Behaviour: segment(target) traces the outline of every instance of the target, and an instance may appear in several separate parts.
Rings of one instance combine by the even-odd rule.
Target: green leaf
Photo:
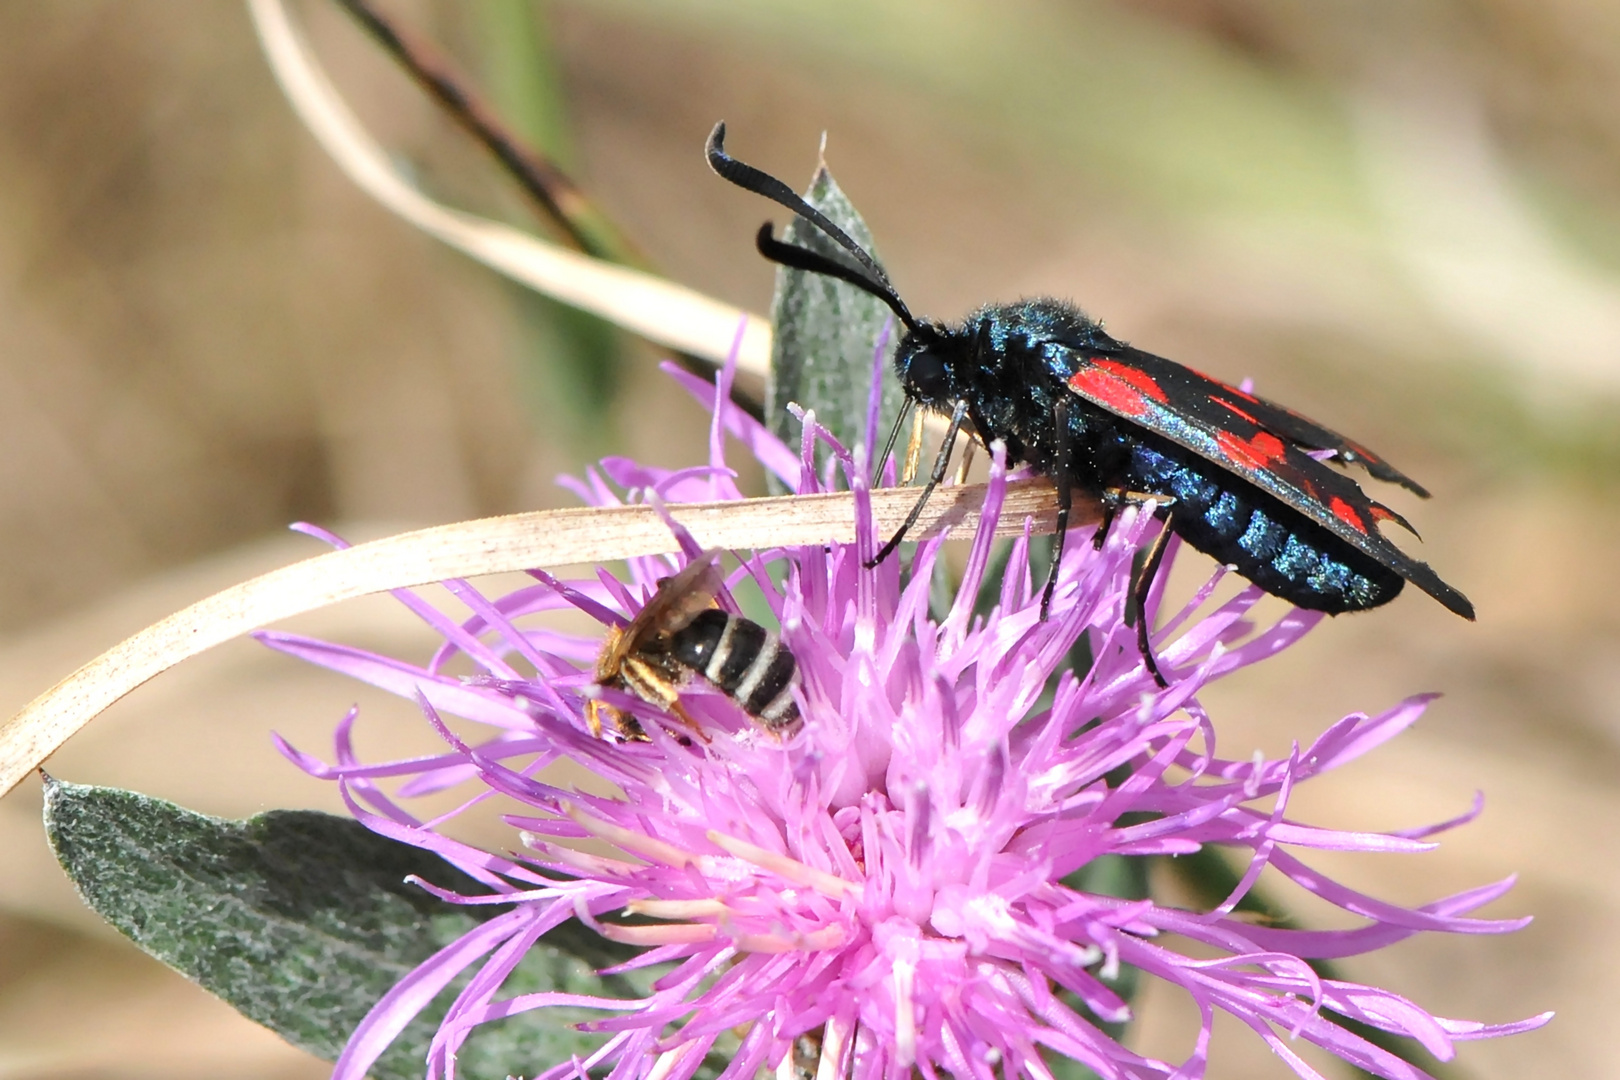
[[[375,835],[356,821],[312,811],[272,811],[241,821],[208,817],[138,793],[47,780],[45,806],[46,831],[57,857],[89,906],[143,949],[301,1048],[332,1061],[371,1006],[415,965],[507,906],[464,907],[443,902],[402,879],[412,874],[459,893],[489,891],[430,853]],[[480,1027],[458,1058],[458,1068],[470,1075],[531,1075],[569,1056],[588,1053],[606,1037],[576,1032],[571,1024],[602,1013],[548,1009]],[[503,986],[503,995],[550,990],[625,998],[641,996],[655,971],[631,979],[598,976],[593,968],[620,962],[632,953],[571,921],[543,938]],[[370,1071],[377,1080],[420,1078],[431,1034],[469,971],[403,1033]]]
[[[770,381],[767,388],[766,417],[770,430],[792,447],[800,445],[800,426],[785,409],[793,401],[807,409],[847,447],[866,442],[866,420],[876,346],[891,313],[881,301],[857,288],[826,276],[779,266],[771,313],[775,330]],[[819,168],[804,198],[875,256],[869,229],[824,165]],[[785,241],[850,263],[847,253],[815,227],[795,216],[782,235]],[[902,390],[887,370],[901,331],[891,334],[880,362],[885,368],[879,434],[883,438],[899,413],[903,400]]]
[[[513,304],[512,349],[532,428],[546,434],[561,455],[566,470],[583,469],[620,444],[614,407],[626,370],[625,342],[617,329],[599,318],[514,284],[505,289]]]

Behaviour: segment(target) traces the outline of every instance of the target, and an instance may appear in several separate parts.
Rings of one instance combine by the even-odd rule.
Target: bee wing
[[[661,581],[657,591],[615,639],[607,642],[597,670],[617,672],[626,658],[640,651],[650,637],[680,629],[711,605],[723,586],[723,578],[718,565],[719,549],[704,552],[672,576]]]

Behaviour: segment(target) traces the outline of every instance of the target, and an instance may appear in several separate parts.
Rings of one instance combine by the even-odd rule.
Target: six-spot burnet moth
[[[786,266],[838,278],[882,300],[906,328],[893,361],[908,404],[949,416],[948,433],[911,515],[873,561],[892,554],[945,474],[956,438],[964,429],[982,441],[1003,440],[1009,462],[1020,462],[1051,478],[1058,494],[1058,523],[1042,613],[1048,610],[1062,554],[1069,510],[1075,490],[1099,497],[1106,509],[1097,544],[1120,506],[1152,499],[1165,522],[1133,583],[1133,604],[1140,613],[1171,532],[1267,591],[1298,606],[1334,614],[1387,604],[1409,580],[1461,617],[1474,618],[1472,604],[1422,562],[1411,559],[1377,530],[1389,520],[1413,531],[1399,514],[1367,497],[1355,481],[1328,463],[1353,464],[1427,498],[1425,490],[1364,447],[1289,409],[1117,340],[1070,303],[1047,298],[984,306],[956,326],[914,317],[873,257],[783,182],[726,154],[723,123],[716,126],[705,149],[710,166],[727,181],[779,203],[819,229],[851,256],[848,262],[777,241],[768,222],[756,236],[764,257]],[[1138,638],[1145,664],[1161,686],[1165,684],[1149,647],[1147,619],[1138,619]],[[885,458],[902,427],[897,420]]]

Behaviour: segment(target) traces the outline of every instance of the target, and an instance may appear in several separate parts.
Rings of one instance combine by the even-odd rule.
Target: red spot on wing
[[[1215,403],[1222,406],[1239,417],[1256,426],[1260,426],[1258,421],[1251,415],[1230,402],[1217,397],[1209,399]]]
[[[1282,460],[1286,451],[1283,443],[1269,432],[1261,431],[1248,441],[1227,431],[1218,431],[1216,435],[1217,444],[1222,454],[1231,462],[1255,471],[1264,471],[1271,462]]]
[[[1336,517],[1357,531],[1365,534],[1369,529],[1356,509],[1340,497],[1334,496],[1329,503],[1329,508]]]
[[[1089,366],[1071,375],[1068,382],[1071,387],[1121,415],[1136,417],[1144,415],[1150,408],[1146,397],[1151,396],[1161,401],[1165,400],[1161,390],[1147,376],[1142,376],[1156,393],[1146,393],[1141,387],[1105,368],[1100,364]]]
[[[1372,513],[1375,520],[1380,521],[1398,521],[1400,516],[1387,507],[1377,503],[1372,503]]]
[[[1100,359],[1093,361],[1095,367],[1130,385],[1148,397],[1161,403],[1168,403],[1168,395],[1150,375],[1138,368],[1116,361]]]

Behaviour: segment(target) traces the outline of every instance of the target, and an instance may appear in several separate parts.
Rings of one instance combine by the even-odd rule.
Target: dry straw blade
[[[679,548],[668,526],[650,506],[630,506],[534,512],[470,521],[416,531],[321,555],[234,586],[143,630],[79,669],[0,727],[0,795],[11,789],[84,725],[122,696],[179,662],[254,629],[346,599],[449,579],[675,552]],[[742,549],[855,541],[854,496],[843,493],[675,505],[667,510],[704,548]],[[1048,481],[1037,479],[1009,483],[998,529],[1000,535],[1022,535],[1027,518],[1034,532],[1051,533],[1055,526],[1055,495]],[[922,540],[948,529],[971,532],[978,524],[987,486],[970,485],[942,489],[931,498],[912,536]],[[877,534],[895,530],[915,500],[915,491],[898,487],[870,493]],[[1086,505],[1076,505],[1071,525],[1097,520]]]
[[[287,98],[307,128],[349,178],[381,204],[411,224],[500,273],[560,301],[592,313],[650,341],[695,356],[722,363],[732,347],[740,323],[744,325],[738,356],[739,367],[763,378],[771,351],[771,328],[765,319],[654,275],[579,254],[500,223],[445,206],[427,197],[401,175],[378,144],[362,127],[315,60],[280,0],[250,0],[250,10],[267,59]]]

